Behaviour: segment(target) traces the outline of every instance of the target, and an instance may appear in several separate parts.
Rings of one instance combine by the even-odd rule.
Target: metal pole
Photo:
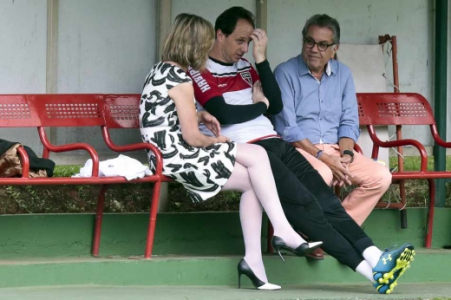
[[[434,99],[435,117],[439,134],[442,138],[446,140],[447,101],[447,29],[448,7],[448,0],[436,0],[435,29],[435,95]],[[437,145],[434,145],[434,166],[435,170],[443,171],[446,170],[446,149]],[[439,178],[436,182],[436,207],[444,207],[445,203],[445,180]]]
[[[47,0],[47,39],[46,62],[46,94],[52,94],[57,93],[57,84],[58,52],[58,22],[59,0]],[[57,128],[46,128],[46,132],[51,142],[56,143],[57,137]]]
[[[157,62],[161,60],[162,50],[164,45],[163,44],[167,34],[169,31],[172,21],[172,0],[157,0],[158,23],[157,24],[157,49],[156,53],[157,55],[156,60]]]
[[[164,45],[163,44],[172,22],[172,0],[157,0],[157,16],[158,20],[157,27],[156,61],[157,62],[161,60],[162,50]],[[160,186],[159,197],[159,203],[158,212],[163,212],[167,211],[169,205],[168,192],[168,182],[162,182]],[[151,247],[146,247],[146,253],[151,253]],[[156,189],[156,183],[153,188]]]
[[[266,31],[267,31],[267,1],[265,0],[256,0],[256,24],[257,28],[260,28]]]

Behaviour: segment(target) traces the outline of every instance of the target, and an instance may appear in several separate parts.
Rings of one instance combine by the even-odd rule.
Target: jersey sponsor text
[[[195,69],[190,69],[189,72],[191,76],[198,86],[202,92],[204,92],[211,89],[210,88],[210,87],[206,80],[203,78],[199,71],[193,70]]]

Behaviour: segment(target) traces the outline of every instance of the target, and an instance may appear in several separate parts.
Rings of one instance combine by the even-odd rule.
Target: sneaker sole
[[[410,268],[410,264],[414,261],[415,251],[411,247],[406,247],[396,261],[396,265],[393,269],[388,272],[383,274],[377,281],[380,285],[376,289],[379,291],[385,285],[389,284],[389,288],[384,292],[380,292],[385,294],[390,294],[394,289],[397,285],[397,280],[405,273],[408,268]],[[372,275],[376,275],[376,273]]]

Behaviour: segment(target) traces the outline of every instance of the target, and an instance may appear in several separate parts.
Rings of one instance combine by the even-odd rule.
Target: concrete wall
[[[155,62],[157,20],[156,11],[156,0],[76,0],[59,0],[57,93],[139,93],[144,77]],[[323,0],[319,1],[297,0],[268,0],[268,33],[269,37],[268,56],[273,68],[278,64],[300,53],[301,31],[306,18],[316,13],[327,13],[339,20],[342,30],[342,43],[376,44],[378,35],[387,33],[398,36],[400,90],[406,92],[419,92],[429,99],[433,99],[433,84],[434,26],[433,1],[423,0]],[[46,1],[41,0],[0,1],[0,37],[4,46],[0,48],[0,93],[44,93],[46,82]],[[234,5],[241,5],[256,13],[256,0],[231,0],[225,1],[213,0],[172,0],[172,18],[182,11],[199,14],[214,23],[216,17],[225,9]],[[56,143],[86,140],[101,150],[106,150],[100,140],[92,138],[93,131],[83,129],[61,129],[56,132]],[[4,138],[22,141],[32,146],[39,144],[34,131],[10,130],[0,129],[0,138]],[[427,128],[413,131],[408,129],[405,137],[414,137],[426,144],[430,144]],[[139,141],[137,131],[116,137],[118,142]],[[451,131],[447,135],[451,141]],[[448,125],[451,120],[448,112]]]
[[[115,0],[76,0],[60,0],[58,16],[58,40],[57,93],[140,93],[145,77],[155,62],[156,40],[156,0],[135,0],[131,1]],[[47,0],[13,0],[15,1],[0,1],[0,38],[3,45],[0,49],[0,90],[2,94],[15,93],[46,93],[47,7]],[[102,153],[106,148],[100,138],[100,130],[83,128],[71,129],[61,129],[54,132],[55,144],[61,144],[82,141],[88,142]],[[25,129],[0,129],[0,138],[18,141],[29,145],[36,151],[41,152],[40,143],[35,130]],[[140,141],[139,131],[135,130],[124,134],[112,133],[117,143],[127,143]]]
[[[45,93],[46,85],[46,34],[47,10],[46,1],[40,0],[18,0],[14,1],[0,1],[0,39],[1,43],[0,52],[0,94],[41,93]],[[39,139],[35,130],[31,131],[28,129],[0,129],[0,138],[13,141],[26,142],[31,145],[39,145]],[[40,147],[34,150],[40,151]]]
[[[131,1],[115,0],[60,0],[59,13],[58,58],[58,70],[57,93],[141,93],[145,77],[155,62],[156,40],[156,0],[135,0]],[[56,143],[61,144],[77,141],[86,141],[101,151],[107,150],[99,136],[99,129],[77,128],[75,129],[58,129]],[[139,131],[134,130],[125,134],[115,135],[116,142],[121,143],[140,142]]]

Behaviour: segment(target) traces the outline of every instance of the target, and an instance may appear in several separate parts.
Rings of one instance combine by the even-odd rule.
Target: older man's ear
[[[339,45],[335,45],[334,44],[333,49],[331,56],[331,59],[339,60],[338,59],[336,52],[338,51],[339,47]]]

